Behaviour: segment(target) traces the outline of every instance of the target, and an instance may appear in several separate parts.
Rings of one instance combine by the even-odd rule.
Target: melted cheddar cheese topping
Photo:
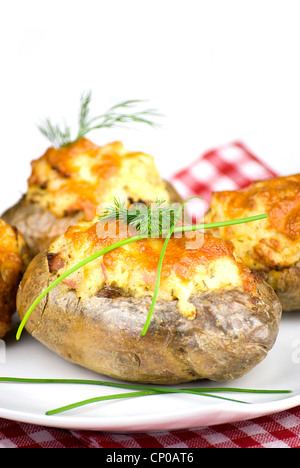
[[[10,299],[9,291],[17,286],[23,266],[25,262],[25,254],[23,257],[23,249],[25,249],[25,244],[23,239],[16,230],[1,219],[0,220],[0,321],[1,319],[1,311],[6,308]]]
[[[22,239],[19,235],[14,228],[9,225],[0,218],[0,273],[1,277],[4,281],[8,283],[16,277],[19,277],[20,272],[22,268],[22,264],[21,251],[25,244]]]
[[[215,192],[212,197],[210,210],[206,217],[205,222],[214,222],[251,216],[258,214],[267,213],[269,218],[260,221],[216,229],[212,231],[214,235],[232,241],[235,246],[237,254],[249,268],[258,270],[265,269],[281,269],[292,265],[300,261],[300,174],[290,176],[280,177],[265,181],[255,182],[245,189],[234,191]]]
[[[87,139],[83,138],[71,145],[57,149],[50,147],[43,156],[32,162],[32,172],[28,182],[28,190],[26,196],[28,201],[36,202],[50,211],[58,217],[62,217],[77,212],[83,212],[85,220],[89,221],[93,220],[101,203],[111,203],[114,197],[123,199],[129,197],[135,202],[140,200],[147,201],[152,201],[157,197],[162,198],[169,202],[169,195],[156,167],[152,156],[141,152],[131,152],[126,149],[121,142],[115,142],[99,147]]]
[[[163,265],[158,299],[165,300],[178,300],[178,308],[183,315],[191,319],[195,317],[195,307],[188,301],[192,295],[200,291],[229,290],[236,288],[255,294],[256,290],[255,282],[252,274],[235,255],[233,244],[196,231],[189,235],[181,233],[172,237],[166,250]],[[109,286],[121,289],[123,294],[139,298],[153,295],[156,280],[158,263],[164,240],[160,238],[147,238],[118,248],[93,261],[73,274],[64,281],[67,286],[76,291],[77,295],[83,299],[95,295],[105,286]],[[89,223],[81,222],[69,228],[65,235],[57,239],[50,247],[48,251],[51,258],[52,271],[57,271],[61,274],[82,260],[96,252],[118,241],[129,237],[126,225],[117,224],[117,229],[110,223],[102,221]]]

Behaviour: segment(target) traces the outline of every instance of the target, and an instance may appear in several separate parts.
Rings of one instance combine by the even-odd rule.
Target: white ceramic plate
[[[266,389],[292,389],[292,394],[279,395],[243,394],[228,394],[224,396],[245,400],[251,404],[234,403],[195,395],[177,394],[159,395],[94,403],[52,416],[45,415],[46,411],[74,402],[96,396],[118,393],[124,391],[112,388],[83,385],[0,383],[0,417],[27,423],[59,428],[72,429],[131,432],[138,431],[159,431],[192,428],[249,419],[284,410],[300,405],[300,311],[283,315],[280,332],[275,345],[265,360],[248,374],[242,378],[226,384],[204,383],[190,384],[186,386],[221,386]],[[12,377],[51,378],[72,378],[110,380],[65,361],[48,350],[24,331],[20,341],[15,340],[16,324],[6,341],[6,355],[0,348],[0,375]]]

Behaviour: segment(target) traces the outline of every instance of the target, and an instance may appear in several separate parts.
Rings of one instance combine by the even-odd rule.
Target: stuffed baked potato
[[[12,320],[12,316],[16,309],[16,299],[17,289],[23,272],[27,264],[27,254],[24,240],[18,230],[12,227],[0,219],[0,338],[3,338],[11,328]]]
[[[33,311],[26,322],[26,329],[35,338],[64,359],[110,377],[130,381],[166,384],[174,384],[202,379],[221,381],[229,380],[242,376],[264,359],[276,340],[282,309],[277,297],[271,287],[259,277],[251,273],[235,255],[233,244],[196,231],[194,240],[185,234],[178,238],[174,235],[170,240],[164,259],[159,294],[147,334],[141,335],[150,306],[155,283],[158,262],[164,239],[149,237],[118,248],[96,259],[68,277],[49,292]],[[120,220],[116,232],[103,228],[103,221],[89,222],[81,222],[71,227],[45,250],[39,253],[30,264],[22,280],[17,297],[17,309],[21,321],[38,295],[53,281],[75,264],[97,251],[129,236]]]
[[[17,227],[24,237],[32,259],[41,250],[45,248],[58,236],[64,233],[69,226],[82,219],[89,221],[94,219],[99,205],[112,202],[114,197],[128,198],[132,202],[141,201],[145,202],[152,201],[159,197],[171,202],[182,201],[171,184],[162,180],[156,167],[153,157],[145,153],[128,151],[121,142],[115,142],[99,147],[84,137],[75,142],[59,148],[51,147],[38,159],[32,162],[32,171],[28,181],[28,191],[17,204],[5,212],[1,217],[9,223]]]
[[[256,223],[225,227],[213,230],[214,235],[234,243],[237,255],[241,258],[245,265],[260,275],[270,284],[277,294],[281,302],[284,311],[300,310],[300,174],[296,174],[253,183],[243,190],[215,192],[212,197],[210,209],[205,218],[206,222],[215,222],[225,219],[231,219],[249,216],[264,212],[268,213],[268,219],[262,220]]]

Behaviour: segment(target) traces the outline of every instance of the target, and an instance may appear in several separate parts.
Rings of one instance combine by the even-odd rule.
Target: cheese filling
[[[187,318],[194,319],[196,312],[195,307],[190,301],[191,296],[198,292],[206,292],[220,290],[231,290],[237,288],[255,294],[256,290],[255,282],[251,273],[234,254],[233,244],[196,231],[195,235],[202,239],[197,248],[189,249],[185,248],[187,242],[192,242],[190,237],[186,238],[184,234],[179,238],[171,238],[165,254],[162,271],[158,299],[167,301],[178,300],[178,310]],[[76,291],[77,296],[84,300],[95,295],[105,286],[115,287],[121,289],[125,295],[141,298],[153,295],[156,281],[159,257],[165,239],[157,239],[147,238],[118,248],[91,262],[64,280],[66,286]],[[124,228],[119,231],[123,233],[114,239],[109,237],[100,240],[97,236],[97,223],[82,223],[70,228],[65,235],[56,240],[50,247],[49,252],[56,252],[60,259],[58,273],[61,274],[79,262],[96,252],[126,237]]]
[[[0,218],[0,290],[1,288],[1,279],[4,283],[11,284],[17,283],[23,266],[23,260],[25,260],[25,256],[22,252],[25,248],[25,243],[22,237],[9,225]]]
[[[234,243],[237,254],[249,268],[257,270],[276,269],[274,270],[285,268],[295,264],[300,261],[300,174],[290,176],[280,177],[265,181],[253,183],[247,188],[237,191],[215,192],[212,197],[210,210],[206,217],[206,222],[214,222],[245,217],[263,213],[268,213],[268,218],[257,222],[220,228],[213,231],[216,236],[229,240]]]
[[[43,156],[32,163],[32,173],[28,182],[28,191],[26,195],[27,200],[38,203],[50,211],[58,217],[62,217],[75,212],[83,212],[85,220],[90,221],[94,219],[99,205],[112,202],[115,197],[123,199],[129,197],[134,201],[153,201],[157,197],[169,201],[169,195],[156,167],[153,156],[144,153],[128,151],[121,142],[115,142],[102,146],[98,146],[86,139],[82,139],[68,147],[64,147],[59,149],[49,148]]]

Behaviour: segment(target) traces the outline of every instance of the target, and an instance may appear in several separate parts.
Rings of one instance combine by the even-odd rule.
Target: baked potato
[[[218,228],[212,231],[216,236],[234,243],[237,255],[241,258],[245,265],[265,279],[270,284],[277,294],[281,302],[284,311],[291,311],[300,309],[300,174],[296,174],[255,182],[242,190],[215,192],[212,196],[210,208],[205,218],[205,222],[215,222],[227,219],[241,218],[264,212],[268,214],[268,218],[255,223]]]
[[[106,376],[128,381],[163,384],[175,384],[203,379],[218,381],[228,381],[242,376],[264,359],[276,340],[282,311],[280,303],[272,288],[262,279],[254,274],[236,257],[232,243],[196,231],[193,238],[186,233],[172,236],[165,253],[157,302],[146,334],[141,334],[150,307],[156,279],[158,262],[164,239],[149,237],[118,248],[96,259],[66,278],[49,292],[28,317],[24,328],[36,339],[64,359]],[[54,280],[80,261],[109,245],[128,237],[128,230],[119,220],[116,230],[110,229],[109,221],[104,229],[103,221],[80,222],[69,228],[65,234],[57,238],[48,248],[38,254],[29,265],[20,285],[17,298],[17,310],[21,321],[36,298]]]
[[[25,242],[18,230],[12,227],[0,219],[0,339],[4,338],[7,333],[11,328],[12,322],[12,316],[16,309],[16,299],[17,289],[28,260],[26,249]]]
[[[39,251],[44,249],[58,236],[64,233],[69,226],[82,219],[89,221],[94,219],[99,205],[112,202],[114,197],[127,198],[132,202],[143,201],[143,202],[154,201],[157,196],[169,202],[181,201],[180,197],[170,183],[163,181],[155,165],[154,158],[149,154],[128,151],[121,142],[115,142],[101,146],[96,145],[86,138],[81,138],[73,143],[57,148],[52,146],[39,158],[33,161],[31,174],[28,180],[28,189],[26,193],[17,204],[6,211],[2,216],[9,224],[16,226],[23,235],[28,246],[30,257],[33,258]]]

